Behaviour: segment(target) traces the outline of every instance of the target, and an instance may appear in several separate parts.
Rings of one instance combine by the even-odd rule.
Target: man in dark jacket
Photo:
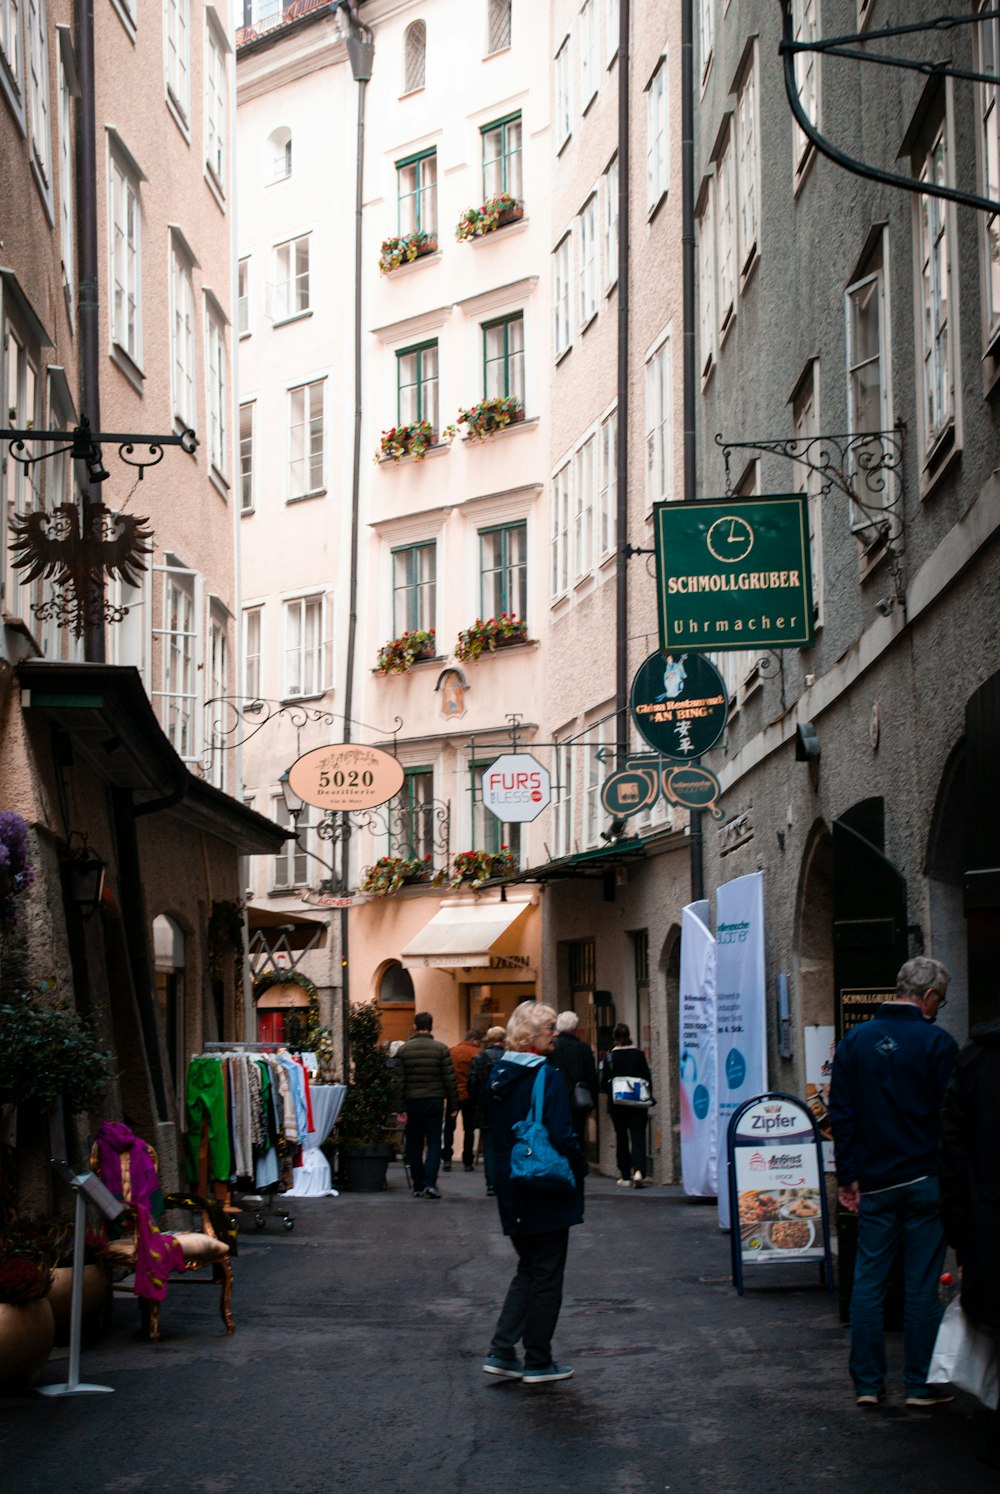
[[[851,1344],[849,1364],[859,1408],[875,1406],[882,1400],[885,1369],[883,1310],[889,1272],[901,1242],[904,1246],[905,1300],[903,1378],[907,1406],[929,1408],[954,1398],[925,1381],[942,1311],[937,1291],[946,1247],[940,1214],[938,1158],[941,1106],[958,1050],[954,1038],[932,1025],[946,998],[949,973],[939,961],[917,956],[898,971],[896,1000],[882,1003],[873,1019],[850,1030],[838,1045],[834,1058],[829,1107],[835,1146],[839,1201],[859,1216],[857,1253],[851,1305]]]
[[[495,1195],[495,1159],[493,1138],[489,1115],[489,1080],[494,1065],[503,1056],[506,1031],[504,1027],[491,1027],[485,1035],[482,1048],[473,1060],[469,1071],[468,1090],[472,1108],[472,1122],[481,1136],[486,1190],[488,1196]]]
[[[496,1191],[502,1229],[510,1237],[519,1261],[499,1317],[483,1369],[486,1373],[534,1385],[571,1378],[572,1369],[553,1360],[551,1342],[561,1306],[569,1228],[583,1221],[583,1179],[588,1169],[575,1133],[563,1081],[548,1061],[555,1043],[555,1011],[532,1000],[517,1007],[508,1024],[506,1053],[495,1065],[490,1076],[491,1122],[495,1149]],[[511,1179],[511,1156],[515,1139],[512,1126],[529,1115],[539,1074],[543,1085],[542,1119],[553,1147],[569,1160],[576,1180],[575,1188],[562,1190],[518,1185]],[[523,1366],[516,1351],[519,1341],[525,1346]]]
[[[438,1199],[441,1195],[436,1185],[441,1155],[442,1130],[445,1102],[456,1111],[458,1107],[458,1091],[448,1046],[432,1037],[432,1014],[422,1011],[414,1017],[414,1036],[397,1053],[395,1075],[397,1105],[406,1113],[404,1152],[414,1197]]]
[[[961,1306],[966,1315],[979,1326],[993,1332],[1000,1353],[1000,1271],[997,1266],[1000,1235],[1000,1146],[997,1139],[998,1101],[1000,1094],[1000,1017],[971,1029],[969,1042],[960,1052],[945,1098],[942,1115],[941,1179],[943,1220],[947,1240],[955,1250],[961,1270]],[[980,1456],[994,1467],[1000,1467],[1000,1411],[980,1415]]]
[[[577,1033],[579,1020],[575,1012],[569,1010],[559,1013],[556,1020],[556,1038],[553,1062],[563,1075],[575,1129],[582,1148],[585,1144],[588,1118],[595,1106],[598,1088],[596,1063],[593,1050]],[[586,1093],[590,1101],[585,1104],[578,1103]]]

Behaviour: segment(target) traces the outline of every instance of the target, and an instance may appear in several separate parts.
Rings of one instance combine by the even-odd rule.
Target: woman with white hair
[[[583,1221],[583,1179],[588,1169],[576,1136],[563,1080],[550,1061],[556,1038],[556,1011],[540,1002],[526,1001],[516,1008],[508,1023],[505,1054],[495,1063],[490,1076],[490,1121],[493,1134],[496,1194],[503,1232],[510,1237],[519,1260],[507,1293],[483,1368],[486,1373],[530,1385],[569,1379],[574,1371],[553,1359],[551,1342],[561,1306],[563,1281],[570,1227]],[[542,1076],[542,1120],[554,1148],[569,1160],[576,1182],[575,1188],[562,1190],[520,1185],[511,1180],[511,1156],[515,1138],[511,1127],[531,1112],[535,1082]],[[524,1362],[518,1356],[518,1344],[523,1342]]]

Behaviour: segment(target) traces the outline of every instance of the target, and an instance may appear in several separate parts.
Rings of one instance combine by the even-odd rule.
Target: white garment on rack
[[[293,1186],[283,1197],[338,1197],[338,1192],[332,1188],[330,1167],[320,1147],[332,1131],[347,1092],[347,1085],[316,1086],[312,1084],[310,1091],[314,1122],[314,1131],[306,1133],[302,1141],[303,1165],[293,1170]]]

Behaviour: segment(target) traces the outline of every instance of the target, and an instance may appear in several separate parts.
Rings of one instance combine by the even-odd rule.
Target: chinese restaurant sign
[[[747,499],[731,498],[659,503],[654,513],[659,631],[663,651],[803,648],[813,643],[813,618],[807,502],[806,496],[793,494]]]
[[[330,811],[352,811],[375,807],[391,799],[403,785],[404,777],[403,765],[393,756],[382,749],[353,744],[334,744],[314,749],[299,757],[289,770],[289,782],[293,792],[311,806]]]
[[[716,667],[698,653],[665,654],[658,652],[649,656],[638,669],[632,683],[630,705],[635,726],[646,742],[663,756],[676,761],[689,761],[708,751],[724,733],[728,714],[728,697],[725,683]]]

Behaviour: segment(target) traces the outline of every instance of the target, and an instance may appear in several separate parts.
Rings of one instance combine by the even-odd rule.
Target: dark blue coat
[[[535,1053],[510,1052],[497,1061],[490,1073],[489,1117],[495,1149],[495,1187],[502,1227],[506,1235],[536,1234],[562,1229],[582,1222],[584,1216],[583,1181],[588,1169],[575,1133],[563,1078],[553,1065]],[[516,1139],[511,1126],[527,1117],[532,1105],[532,1094],[539,1067],[545,1065],[545,1086],[542,1117],[554,1148],[569,1159],[577,1182],[575,1192],[518,1187],[510,1181],[511,1150]]]

